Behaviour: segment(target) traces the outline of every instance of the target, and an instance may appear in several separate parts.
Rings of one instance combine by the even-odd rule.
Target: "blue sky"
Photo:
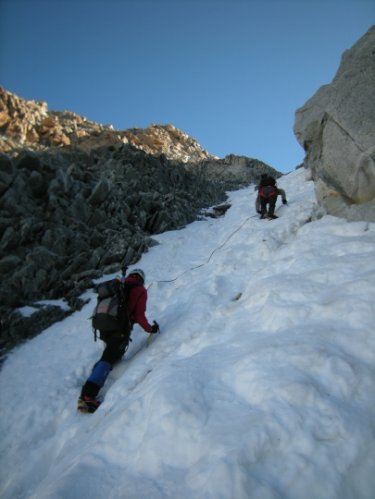
[[[375,0],[80,0],[0,0],[0,85],[24,98],[47,101],[50,110],[69,110],[103,124],[111,124],[118,129],[171,123],[189,134],[211,153],[221,157],[231,153],[257,158],[284,172],[292,171],[303,159],[304,154],[293,133],[294,113],[322,85],[331,81],[339,65],[342,53],[353,45],[375,22]]]

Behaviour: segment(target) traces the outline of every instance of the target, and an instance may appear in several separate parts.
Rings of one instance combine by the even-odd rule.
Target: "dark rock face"
[[[187,169],[184,164],[168,161],[164,156],[154,157],[127,145],[96,149],[90,152],[57,150],[46,152],[24,151],[14,159],[0,154],[0,266],[2,279],[0,290],[1,330],[1,348],[3,352],[23,339],[31,336],[68,314],[57,307],[45,307],[29,318],[22,317],[13,310],[41,299],[66,299],[72,310],[82,307],[79,297],[85,289],[92,286],[92,280],[106,273],[119,271],[122,263],[134,264],[153,242],[150,235],[178,228],[196,219],[199,210],[227,198],[223,186]]]

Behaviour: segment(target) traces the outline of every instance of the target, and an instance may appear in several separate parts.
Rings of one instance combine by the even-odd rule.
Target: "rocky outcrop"
[[[268,174],[278,179],[282,174],[270,166],[256,159],[243,156],[239,156],[231,154],[222,159],[201,161],[197,163],[188,165],[189,170],[199,173],[216,182],[220,182],[226,190],[236,189],[241,186],[245,186],[253,183],[258,184],[260,178],[262,174]]]
[[[0,87],[0,151],[9,154],[28,148],[35,151],[46,150],[52,147],[64,148],[75,148],[86,152],[106,146],[128,144],[152,155],[164,154],[166,158],[183,162],[198,161],[215,158],[202,148],[197,141],[172,125],[152,125],[146,129],[136,128],[120,131],[116,130],[110,125],[101,125],[69,111],[60,112],[48,110],[47,103],[23,99]]]
[[[163,153],[169,159],[175,159],[184,163],[191,162],[195,162],[210,159],[216,159],[200,146],[196,140],[190,137],[184,132],[169,124],[164,126],[154,124],[145,129],[141,129],[137,128],[125,130],[123,133],[131,145],[135,146],[151,155]]]
[[[306,151],[305,166],[310,167],[315,184],[317,197],[328,213],[354,220],[361,219],[375,221],[375,25],[349,50],[344,53],[338,71],[331,84],[321,87],[313,97],[301,108],[297,110],[294,128],[297,139]]]

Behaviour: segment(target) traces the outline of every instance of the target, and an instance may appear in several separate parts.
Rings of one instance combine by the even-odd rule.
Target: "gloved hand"
[[[283,199],[282,201],[283,205],[287,205],[288,203],[286,199]]]
[[[158,323],[155,321],[153,321],[152,330],[151,329],[151,334],[155,334],[159,332],[160,330]]]

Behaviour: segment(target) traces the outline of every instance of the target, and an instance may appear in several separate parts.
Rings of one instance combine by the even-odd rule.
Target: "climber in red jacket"
[[[124,354],[128,346],[130,339],[130,334],[124,334],[116,332],[100,332],[100,338],[104,341],[106,346],[100,359],[94,366],[90,375],[82,388],[80,397],[78,401],[78,409],[83,412],[94,412],[101,403],[96,398],[114,364],[120,360]],[[130,289],[127,301],[127,310],[132,328],[135,323],[140,325],[145,331],[151,334],[159,332],[159,326],[155,320],[152,326],[148,321],[146,316],[147,292],[146,288],[144,287],[145,277],[143,270],[139,269],[134,269],[125,280],[125,284],[130,284]]]
[[[286,195],[284,190],[277,187],[276,180],[272,177],[268,175],[264,174],[262,177],[258,187],[258,194],[255,205],[257,212],[262,216],[259,218],[264,218],[273,219],[278,218],[274,213],[276,204],[277,196],[281,195],[283,205],[288,204],[287,202]]]

